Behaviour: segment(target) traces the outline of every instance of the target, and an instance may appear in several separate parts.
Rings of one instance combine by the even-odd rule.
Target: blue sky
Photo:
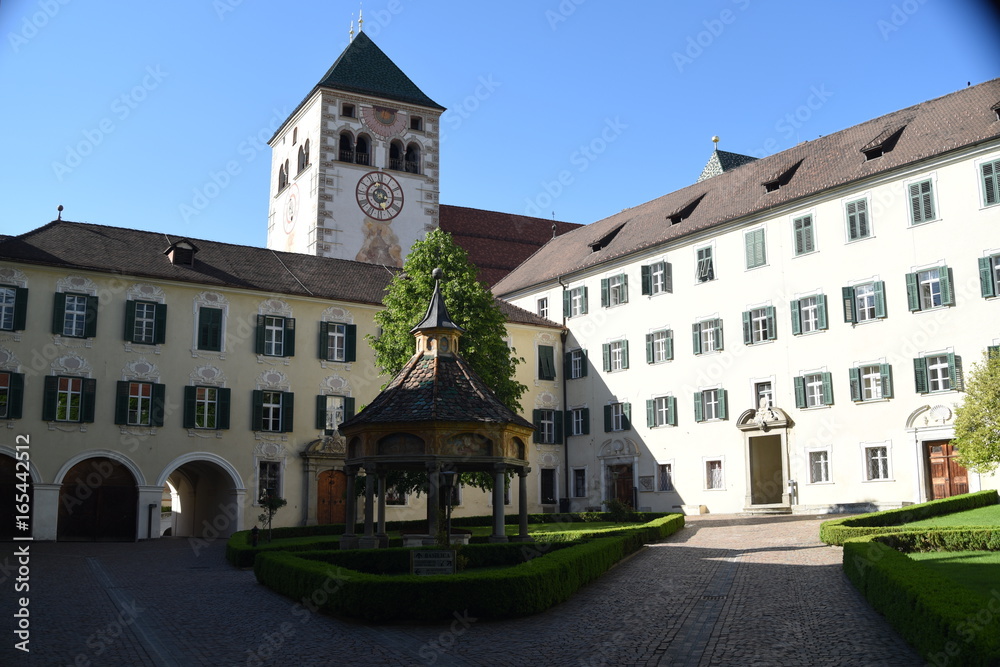
[[[545,0],[533,2],[449,2],[378,0],[364,4],[365,31],[428,96],[449,109],[442,121],[441,202],[588,223],[694,182],[712,151],[711,136],[720,135],[722,150],[762,156],[1000,75],[1000,26],[984,0],[848,0],[833,3],[726,0],[610,3],[597,0]],[[67,219],[253,245],[265,245],[271,156],[265,142],[345,48],[357,2],[208,0],[168,3],[65,0],[4,0],[0,8],[0,125],[8,128],[0,162],[0,233],[19,234],[52,220],[60,203]],[[236,161],[239,173],[224,174],[227,163]]]

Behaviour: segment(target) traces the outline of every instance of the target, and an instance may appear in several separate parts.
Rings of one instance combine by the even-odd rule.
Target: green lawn
[[[963,526],[995,526],[1000,527],[1000,504],[997,504],[932,518],[905,524],[905,526],[915,528],[945,528]]]
[[[952,552],[938,551],[936,552],[917,552],[908,554],[911,559],[918,561],[960,584],[978,592],[997,590],[1000,586],[1000,552],[984,551],[974,551]]]

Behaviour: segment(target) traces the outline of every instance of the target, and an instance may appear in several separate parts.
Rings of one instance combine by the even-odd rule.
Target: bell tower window
[[[354,162],[357,164],[366,165],[370,165],[370,139],[364,135],[359,135],[356,144],[355,158]]]
[[[389,152],[389,168],[393,170],[403,171],[404,161],[404,150],[402,142],[398,140],[394,140],[390,143]]]
[[[404,161],[404,167],[406,172],[416,174],[420,173],[419,167],[420,163],[420,149],[418,145],[414,143],[410,143],[406,149]]]
[[[347,132],[341,132],[339,140],[339,160],[345,162],[354,162],[354,143],[352,135]]]

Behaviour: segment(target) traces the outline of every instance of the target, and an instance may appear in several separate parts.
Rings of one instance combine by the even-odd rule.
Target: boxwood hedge
[[[405,574],[376,574],[372,572],[399,572],[401,564],[408,569],[408,550],[380,550],[313,553],[261,552],[254,561],[254,571],[258,581],[312,609],[378,622],[400,619],[434,620],[451,618],[456,611],[475,618],[497,618],[522,616],[540,612],[566,599],[579,588],[602,574],[625,556],[639,549],[644,544],[671,534],[685,525],[683,515],[668,515],[645,524],[576,543],[515,543],[464,547],[462,553],[470,559],[470,567],[482,567],[515,561],[521,564],[494,570],[468,571],[454,575],[420,576]]]
[[[902,636],[933,665],[1000,666],[1000,591],[995,589],[987,593],[968,589],[899,551],[894,547],[924,549],[932,544],[967,549],[997,548],[997,531],[989,529],[926,530],[853,538],[844,541],[843,566],[846,575],[876,610],[883,614]]]
[[[850,538],[904,531],[907,530],[902,524],[990,505],[1000,502],[997,490],[987,490],[923,503],[890,510],[840,518],[824,522],[820,528],[820,539],[828,544],[840,545]]]

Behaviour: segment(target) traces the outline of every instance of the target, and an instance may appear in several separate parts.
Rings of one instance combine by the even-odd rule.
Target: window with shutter
[[[765,236],[764,229],[756,229],[745,233],[745,256],[747,269],[755,268],[766,264],[766,257]]]
[[[699,282],[707,282],[715,279],[714,268],[712,253],[712,246],[697,249],[697,259],[696,280]]]
[[[793,219],[794,245],[796,256],[813,252],[815,249],[815,244],[812,215],[808,215]]]
[[[26,320],[27,289],[14,286],[6,286],[0,285],[0,331],[16,331],[24,329]]]
[[[911,214],[911,224],[918,224],[935,219],[935,213],[933,197],[933,187],[931,178],[909,186],[909,194]]]
[[[197,348],[200,350],[213,351],[222,351],[223,329],[223,310],[219,308],[202,307],[199,309],[198,322]]]
[[[23,394],[24,386],[24,374],[18,373],[0,372],[0,419],[22,419]]]
[[[867,199],[860,199],[846,203],[847,229],[848,241],[854,241],[869,238],[871,233],[868,217]]]
[[[981,169],[983,192],[983,206],[991,206],[1000,203],[1000,171],[1000,159],[982,164]]]
[[[552,346],[538,345],[538,376],[540,380],[554,380],[556,376],[554,357],[554,349]]]

